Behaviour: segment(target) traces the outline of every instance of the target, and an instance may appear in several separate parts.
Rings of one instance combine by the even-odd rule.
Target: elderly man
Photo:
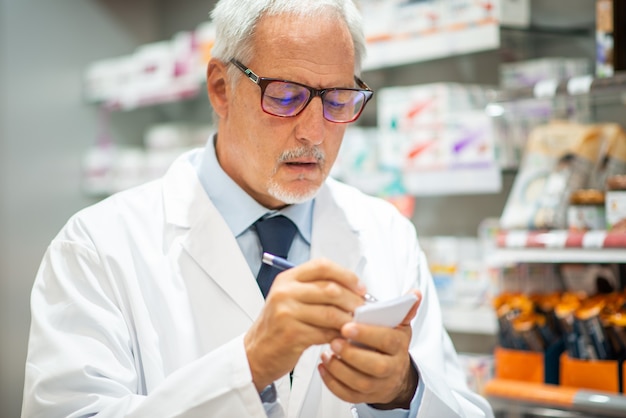
[[[453,347],[443,328],[434,286],[412,224],[388,204],[328,178],[348,123],[356,120],[373,93],[357,75],[366,48],[359,13],[351,0],[219,0],[212,14],[218,35],[207,71],[207,90],[219,125],[204,149],[182,155],[162,179],[112,196],[72,217],[47,250],[32,292],[32,324],[27,363],[23,415],[29,417],[122,417],[407,417],[488,417],[493,415],[487,401],[468,390]],[[353,311],[363,304],[366,291],[383,301],[413,292],[419,300],[395,328],[353,322]],[[261,252],[271,249],[297,266],[279,274],[261,263]]]

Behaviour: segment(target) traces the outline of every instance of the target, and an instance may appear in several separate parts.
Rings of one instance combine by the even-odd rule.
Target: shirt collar
[[[199,155],[192,161],[197,172],[201,184],[211,200],[225,220],[234,235],[238,237],[243,233],[259,218],[265,216],[272,216],[279,213],[289,218],[297,227],[300,235],[310,245],[312,231],[312,215],[314,203],[314,198],[304,203],[290,205],[280,210],[270,210],[261,205],[252,198],[227,175],[221,167],[217,159],[214,143],[217,136],[215,135],[208,140],[203,153]]]

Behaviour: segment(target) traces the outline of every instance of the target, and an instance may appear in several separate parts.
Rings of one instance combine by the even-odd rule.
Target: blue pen
[[[281,257],[265,252],[263,252],[262,262],[269,265],[281,270],[286,270],[295,267],[295,265],[287,260]]]
[[[281,257],[264,252],[262,258],[262,262],[269,265],[282,270],[286,270],[295,267],[295,265],[287,260]],[[363,297],[366,302],[377,302],[377,299],[373,296],[367,293]]]

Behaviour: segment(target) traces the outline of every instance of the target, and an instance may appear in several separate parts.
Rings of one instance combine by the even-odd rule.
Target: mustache
[[[319,163],[324,163],[326,158],[325,154],[319,147],[315,146],[309,147],[304,146],[291,150],[285,151],[280,155],[279,159],[279,163],[294,159],[301,158],[308,158],[312,157]]]

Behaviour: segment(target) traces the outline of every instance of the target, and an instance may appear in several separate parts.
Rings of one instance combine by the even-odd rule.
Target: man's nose
[[[326,121],[323,114],[323,105],[321,97],[315,97],[301,113],[298,117],[298,124],[296,134],[299,140],[310,142],[313,145],[320,145],[324,140],[324,125]]]

